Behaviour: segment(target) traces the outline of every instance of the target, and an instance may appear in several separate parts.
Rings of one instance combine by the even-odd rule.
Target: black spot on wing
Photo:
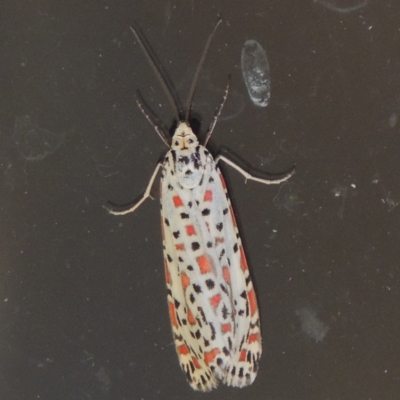
[[[216,331],[214,326],[213,323],[211,323],[209,324],[211,331],[211,340],[215,340],[216,335]]]
[[[247,362],[250,363],[251,363],[251,355],[252,355],[251,351],[248,351],[247,354]]]
[[[223,319],[226,319],[228,316],[228,310],[225,304],[224,304],[222,308],[222,313]]]
[[[184,162],[182,163],[188,164],[190,162],[189,157],[185,156],[181,156],[180,158],[179,156],[179,162]]]
[[[228,294],[228,292],[226,286],[222,284],[220,284],[220,286],[223,292],[227,294]]]
[[[189,364],[191,369],[191,372],[194,373],[195,369],[194,363],[190,360]]]
[[[201,315],[202,321],[205,323],[207,323],[207,321],[204,311],[202,307],[198,307],[198,310]]]
[[[193,288],[196,293],[198,294],[202,292],[201,286],[196,284],[193,284]]]
[[[207,288],[210,290],[214,288],[215,284],[213,280],[211,279],[207,279],[205,283],[206,283]]]

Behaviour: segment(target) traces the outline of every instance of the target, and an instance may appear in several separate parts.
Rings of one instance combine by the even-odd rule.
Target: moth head
[[[176,129],[172,139],[172,143],[171,148],[175,150],[190,150],[196,147],[199,143],[197,138],[188,123],[183,121],[179,123]]]

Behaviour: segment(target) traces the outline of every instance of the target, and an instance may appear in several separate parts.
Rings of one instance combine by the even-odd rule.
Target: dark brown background
[[[356,0],[140,1],[12,1],[1,2],[0,102],[0,399],[80,400],[181,399],[269,399],[274,400],[397,399],[400,387],[399,334],[399,205],[400,15],[395,1]],[[225,19],[212,44],[195,97],[194,111],[203,118],[203,132],[223,94],[227,73],[232,75],[231,93],[212,139],[211,149],[229,148],[257,169],[280,172],[297,163],[297,173],[286,184],[276,187],[247,182],[236,171],[223,166],[257,288],[262,320],[264,351],[257,380],[251,387],[242,390],[223,387],[205,396],[193,391],[186,382],[177,361],[167,314],[158,202],[147,201],[136,213],[123,217],[109,216],[101,206],[110,200],[123,205],[142,193],[165,147],[135,105],[134,95],[137,88],[164,121],[171,124],[172,114],[159,85],[128,27],[136,19],[168,72],[182,99],[186,97],[196,65],[219,12]],[[252,105],[241,74],[240,52],[247,39],[257,40],[267,53],[271,71],[271,102],[266,109]]]

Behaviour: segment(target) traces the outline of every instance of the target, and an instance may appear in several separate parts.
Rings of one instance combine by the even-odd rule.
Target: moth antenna
[[[165,132],[164,128],[156,122],[150,114],[145,108],[138,96],[138,94],[135,94],[135,96],[136,102],[140,110],[153,127],[165,144],[169,147],[170,147],[168,135]]]
[[[208,39],[204,49],[199,63],[196,71],[194,77],[190,90],[186,105],[185,112],[185,121],[188,122],[190,111],[191,111],[192,101],[194,93],[200,73],[206,57],[210,44],[215,33],[218,27],[222,21],[222,17],[220,17],[215,25],[213,30]]]
[[[176,100],[172,94],[171,90],[159,68],[156,63],[153,56],[151,55],[142,38],[139,33],[138,29],[130,25],[130,28],[143,51],[150,66],[153,70],[163,89],[168,99],[168,101],[173,111],[175,117],[177,121],[180,121],[180,113],[178,105]]]

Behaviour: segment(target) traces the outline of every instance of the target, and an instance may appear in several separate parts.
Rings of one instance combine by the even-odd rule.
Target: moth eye
[[[194,141],[191,139],[188,140],[189,144],[192,144]]]
[[[175,145],[178,146],[179,144],[178,140],[177,142],[176,140]]]

